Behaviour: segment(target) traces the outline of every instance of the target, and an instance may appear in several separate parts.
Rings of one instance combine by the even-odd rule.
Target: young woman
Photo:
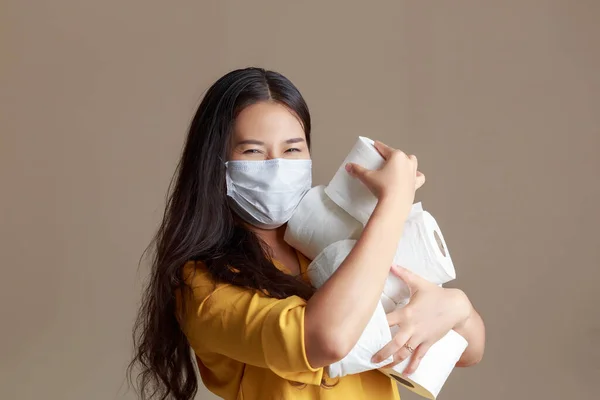
[[[348,173],[360,180],[378,197],[378,204],[353,251],[334,274],[318,291],[311,287],[304,273],[309,261],[282,240],[286,224],[303,195],[311,188],[310,134],[311,122],[308,107],[296,87],[281,74],[257,68],[248,68],[227,73],[208,90],[192,122],[162,222],[154,242],[155,250],[151,279],[144,296],[134,333],[136,352],[129,371],[140,367],[138,379],[142,398],[192,400],[198,386],[193,360],[194,356],[202,379],[207,388],[224,399],[398,399],[397,384],[376,370],[331,380],[325,367],[345,357],[358,340],[378,302],[405,221],[413,203],[415,191],[425,180],[417,170],[417,158],[377,142],[377,149],[387,161],[379,171],[368,171],[357,165],[347,165]],[[484,348],[484,325],[462,290],[440,288],[398,266],[391,269],[412,287],[411,304],[388,315],[389,323],[401,327],[392,341],[373,357],[377,360],[393,355],[395,364],[413,355],[407,374],[414,371],[429,347],[453,328],[470,342],[458,365],[467,366],[479,362]]]

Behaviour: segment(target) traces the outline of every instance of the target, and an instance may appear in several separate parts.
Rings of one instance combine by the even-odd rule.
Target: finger
[[[406,343],[411,336],[411,332],[399,332],[394,338],[379,351],[373,356],[371,361],[374,363],[378,363],[386,359],[394,354],[400,350],[400,347]]]
[[[407,359],[412,356],[414,351],[416,351],[414,345],[410,344],[413,339],[412,337],[408,342],[399,349],[394,355],[394,361],[389,365],[384,368],[390,368],[395,366],[403,362]],[[412,359],[409,364],[412,363]]]
[[[369,170],[365,168],[360,165],[353,163],[347,163],[345,167],[346,171],[352,176],[354,177],[362,180],[362,178],[371,170]]]
[[[389,146],[379,141],[374,141],[374,145],[377,150],[385,160],[388,160],[396,150]]]
[[[390,313],[386,314],[386,317],[388,322],[388,326],[392,327],[393,326],[401,326],[405,327],[408,326],[409,315],[413,311],[409,306],[410,302],[408,306],[398,307]]]
[[[391,270],[392,273],[402,280],[408,285],[412,293],[415,287],[418,282],[419,276],[415,274],[411,271],[405,268],[398,265],[392,265]]]
[[[403,317],[401,314],[401,310],[397,309],[395,309],[395,310],[387,314],[386,315],[387,321],[389,326],[391,327],[396,325],[400,325],[400,323],[403,319]]]
[[[430,349],[431,345],[427,343],[421,343],[415,351],[411,360],[409,364],[405,370],[404,370],[403,374],[408,375],[412,374],[416,371],[419,366],[421,361],[426,354],[429,349]]]
[[[418,160],[416,156],[411,154],[411,155],[406,156],[412,161],[415,171],[417,171],[418,165]]]
[[[420,189],[418,188],[422,187],[426,180],[426,178],[424,174],[418,171],[417,172],[415,183],[415,190]]]
[[[389,368],[393,368],[404,361],[406,359],[401,358],[401,357],[398,352],[396,352],[393,357],[393,362],[392,362],[389,364],[382,367],[383,368],[387,369]]]

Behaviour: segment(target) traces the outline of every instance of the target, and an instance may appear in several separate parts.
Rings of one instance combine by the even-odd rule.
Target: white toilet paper
[[[371,318],[354,347],[343,359],[329,366],[329,376],[333,378],[359,373],[380,368],[392,362],[392,356],[379,363],[374,363],[370,361],[373,355],[385,345],[391,341],[391,334],[388,324],[385,310],[380,300]],[[356,243],[356,240],[343,240],[334,243],[321,252],[311,263],[307,269],[307,274],[314,287],[319,288],[330,277],[346,258]]]
[[[335,272],[351,251],[357,240],[349,240],[343,240],[333,243],[325,248],[322,252],[317,255],[307,268],[307,275],[312,285],[317,289],[321,287],[331,275]]]
[[[396,309],[397,305],[393,300],[384,293],[380,296],[380,300],[386,314],[391,312]]]
[[[428,399],[436,399],[439,393],[454,367],[467,347],[468,343],[464,338],[454,331],[451,331],[440,340],[431,346],[425,356],[421,361],[416,371],[408,377],[400,376],[409,364],[410,358],[390,369],[380,369],[381,372],[391,377],[410,390]]]
[[[405,226],[403,236],[399,244],[397,252],[402,252],[402,255],[397,255],[394,260],[394,263],[408,268],[404,263],[410,257],[419,258],[420,255],[414,253],[415,249],[421,249],[425,248],[425,244],[419,243],[421,245],[414,245],[421,240],[420,237],[415,237],[414,234],[417,230],[411,228],[422,219],[423,210],[421,202],[413,204],[407,221],[411,221]],[[385,283],[383,294],[389,298],[397,307],[407,305],[410,298],[410,290],[406,284],[391,272]],[[411,254],[404,254],[410,250],[413,251]],[[436,268],[436,266],[432,265],[427,267]],[[426,260],[421,260],[425,262]]]
[[[422,203],[421,202],[417,202],[412,205],[410,213],[408,218],[411,218],[417,215],[423,211]]]
[[[390,273],[384,284],[383,294],[387,297],[393,301],[396,307],[401,306],[408,304],[409,299],[411,294],[410,289],[401,279]]]
[[[394,264],[404,267],[435,284],[441,285],[456,278],[455,270],[445,241],[437,222],[429,212],[423,211],[421,205],[417,202],[404,226],[404,230],[394,258]],[[388,280],[393,281],[388,284],[390,290],[399,290],[405,283],[391,273]],[[386,292],[388,296],[395,300],[393,296]]]
[[[338,241],[346,239],[358,239],[362,231],[363,226],[332,201],[325,193],[324,186],[315,186],[303,198],[292,217],[288,222],[284,236],[284,240],[290,245],[305,255],[308,259],[313,260],[328,246]]]
[[[377,199],[361,181],[349,175],[345,168],[346,163],[355,163],[369,169],[373,170],[381,168],[385,160],[379,153],[374,146],[374,142],[370,139],[365,137],[360,137],[328,185],[325,189],[325,193],[340,207],[365,226],[377,203]]]

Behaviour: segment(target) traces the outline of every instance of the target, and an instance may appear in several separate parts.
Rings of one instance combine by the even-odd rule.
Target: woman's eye
[[[301,150],[297,148],[291,148],[287,150],[285,151],[287,152],[300,152]]]
[[[257,149],[248,149],[243,152],[243,154],[258,154],[261,152]]]

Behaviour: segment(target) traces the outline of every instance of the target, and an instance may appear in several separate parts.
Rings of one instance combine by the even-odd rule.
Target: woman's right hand
[[[369,170],[355,163],[350,163],[346,165],[346,170],[354,177],[362,181],[379,200],[386,198],[393,198],[405,205],[412,206],[414,199],[415,191],[423,185],[425,181],[425,176],[421,173],[417,171],[418,164],[417,159],[414,155],[407,155],[401,151],[390,147],[380,142],[375,141],[375,147],[385,160],[384,165],[378,170]]]

